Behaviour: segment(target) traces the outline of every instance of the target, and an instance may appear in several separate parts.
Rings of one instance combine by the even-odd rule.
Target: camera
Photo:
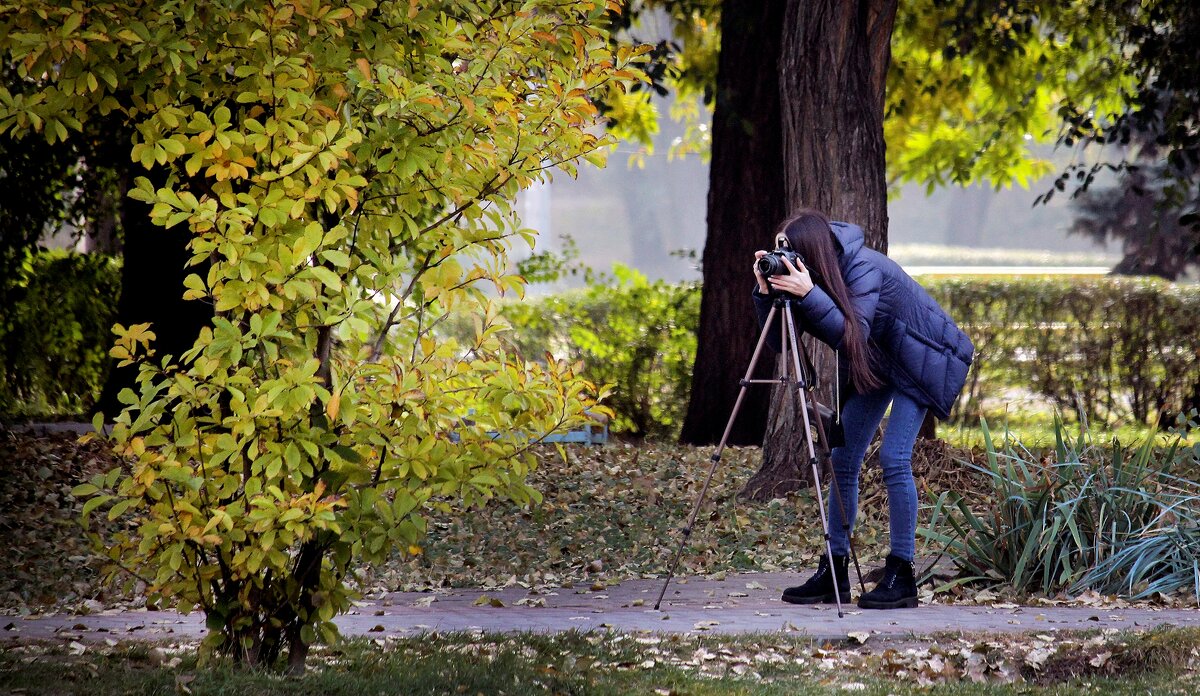
[[[793,250],[781,247],[758,259],[755,266],[763,276],[786,275],[790,272],[782,259],[786,259],[795,267],[803,264],[803,258]]]

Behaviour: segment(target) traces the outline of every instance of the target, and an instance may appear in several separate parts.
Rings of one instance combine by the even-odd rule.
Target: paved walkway
[[[595,592],[586,587],[566,588],[536,595],[519,586],[493,590],[457,590],[435,593],[395,593],[360,603],[349,613],[335,620],[346,636],[405,636],[434,631],[542,632],[607,630],[682,633],[747,633],[780,631],[821,640],[843,640],[852,632],[858,639],[870,636],[902,639],[944,634],[977,634],[1097,629],[1147,629],[1162,625],[1200,627],[1200,610],[1184,609],[1065,607],[1057,606],[1021,607],[1007,603],[989,606],[927,605],[914,610],[866,611],[846,603],[841,619],[833,605],[795,606],[778,601],[783,586],[796,582],[793,574],[730,575],[726,580],[675,579],[659,611],[652,609],[662,585],[662,580],[631,580]],[[195,639],[205,634],[203,615],[152,611],[108,611],[86,616],[0,617],[0,644],[33,639],[63,639],[85,641]]]
[[[584,586],[536,594],[517,586],[500,589],[464,589],[433,593],[394,593],[360,603],[335,621],[346,636],[403,636],[435,631],[539,632],[609,630],[628,632],[701,633],[785,632],[821,640],[842,640],[850,635],[901,639],[953,633],[974,635],[1007,632],[1049,633],[1062,630],[1115,629],[1147,629],[1162,625],[1200,627],[1200,609],[1176,609],[993,605],[989,606],[927,605],[914,610],[878,611],[860,610],[849,600],[840,618],[834,605],[796,606],[778,601],[783,588],[799,580],[793,573],[729,575],[724,581],[695,578],[674,580],[659,612],[653,609],[663,580],[630,580],[595,592]],[[197,639],[205,634],[203,614],[147,611],[106,611],[84,616],[0,617],[0,645],[30,639],[61,639],[85,641]],[[19,427],[46,432],[87,432],[92,426],[80,423],[51,423]]]

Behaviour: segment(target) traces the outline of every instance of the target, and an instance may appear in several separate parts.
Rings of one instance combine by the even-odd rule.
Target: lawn
[[[220,660],[198,667],[194,652],[186,647],[123,643],[110,646],[30,646],[0,651],[0,690],[5,693],[72,694],[256,695],[261,694],[662,694],[819,694],[842,691],[870,694],[928,693],[949,694],[1196,693],[1198,630],[1162,629],[1141,634],[1083,634],[1058,637],[1053,645],[1040,636],[969,640],[950,638],[929,643],[819,644],[802,637],[776,634],[735,637],[632,635],[599,632],[538,635],[433,634],[414,638],[347,641],[338,646],[317,649],[303,677],[237,669]]]

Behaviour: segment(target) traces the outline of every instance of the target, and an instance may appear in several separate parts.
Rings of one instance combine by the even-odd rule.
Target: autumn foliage
[[[84,513],[133,520],[107,551],[115,572],[147,580],[151,594],[184,609],[203,609],[212,630],[207,643],[252,664],[270,664],[287,651],[292,668],[302,668],[308,644],[336,635],[332,620],[353,598],[345,580],[352,564],[399,550],[419,554],[426,510],[473,506],[497,495],[528,503],[539,496],[524,480],[534,461],[528,448],[548,433],[580,423],[598,395],[570,363],[518,361],[502,349],[492,296],[521,292],[522,280],[506,271],[511,244],[532,239],[511,213],[514,194],[557,168],[572,172],[577,159],[602,160],[607,141],[597,134],[593,96],[637,79],[633,49],[615,47],[601,28],[605,4],[562,0],[327,3],[321,0],[169,1],[148,3],[38,1],[0,4],[0,53],[23,77],[20,90],[0,89],[0,132],[62,141],[98,115],[118,113],[137,129],[129,156],[147,170],[129,195],[150,205],[155,224],[189,229],[192,272],[179,292],[214,305],[216,318],[184,355],[156,355],[152,325],[118,326],[114,357],[141,368],[137,389],[124,390],[110,437],[129,463],[74,489],[88,499]],[[435,340],[431,332],[450,311],[474,315],[475,331],[466,342]]]

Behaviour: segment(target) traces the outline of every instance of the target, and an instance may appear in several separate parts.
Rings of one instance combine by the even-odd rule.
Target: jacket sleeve
[[[814,286],[810,292],[802,299],[799,306],[805,330],[834,349],[840,349],[845,329],[845,316],[830,296],[818,286]],[[861,260],[849,268],[845,280],[848,292],[864,336],[870,336],[870,328],[875,316],[882,286],[882,271],[875,265],[865,260]]]
[[[751,296],[753,301],[760,330],[765,324],[770,312],[773,302],[770,296],[759,294],[757,287],[752,290]],[[770,329],[767,335],[766,340],[767,345],[777,352],[781,351],[781,332],[780,325],[777,321]]]

